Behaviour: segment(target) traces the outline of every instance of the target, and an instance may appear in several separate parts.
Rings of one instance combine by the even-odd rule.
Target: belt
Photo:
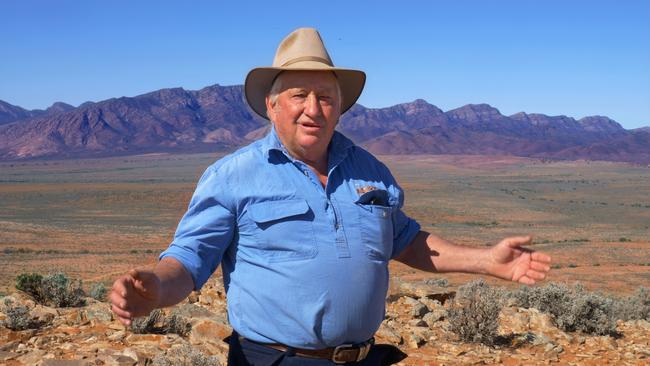
[[[358,362],[364,360],[367,356],[374,342],[374,337],[362,343],[350,344],[344,344],[339,346],[316,350],[296,348],[276,343],[260,343],[246,339],[240,336],[240,341],[245,339],[247,341],[271,348],[284,352],[289,351],[298,356],[310,358],[327,359],[337,364],[343,364],[349,362]]]

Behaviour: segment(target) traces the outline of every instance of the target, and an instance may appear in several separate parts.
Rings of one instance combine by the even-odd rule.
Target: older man
[[[228,303],[229,320],[234,330],[229,357],[230,364],[243,365],[289,364],[326,365],[347,362],[360,365],[378,365],[386,362],[372,346],[372,337],[383,319],[388,282],[388,261],[394,259],[416,268],[433,272],[457,271],[486,274],[527,284],[543,279],[549,268],[550,257],[522,248],[531,241],[530,237],[509,237],[490,248],[462,247],[420,230],[420,226],[402,212],[403,192],[385,165],[335,130],[341,114],[353,105],[363,89],[365,74],[361,71],[335,68],[317,31],[303,27],[292,33],[280,44],[272,67],[258,68],[250,71],[245,84],[246,97],[253,110],[272,122],[272,130],[266,137],[216,162],[201,177],[188,209],[178,227],[173,241],[153,270],[134,270],[116,281],[110,296],[114,311],[123,323],[129,324],[134,317],[145,315],[155,308],[173,305],[183,300],[191,291],[200,289],[218,265],[222,264]]]

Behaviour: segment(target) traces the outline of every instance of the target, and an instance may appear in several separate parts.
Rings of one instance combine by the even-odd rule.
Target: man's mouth
[[[304,122],[300,123],[301,126],[309,128],[321,128],[321,126],[319,124],[307,122]]]

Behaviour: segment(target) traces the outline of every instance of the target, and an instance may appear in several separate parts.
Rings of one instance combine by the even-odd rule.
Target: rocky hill
[[[268,129],[268,123],[251,112],[244,101],[241,86],[223,86],[215,85],[195,91],[180,88],[164,89],[133,97],[115,98],[95,103],[85,103],[76,108],[63,103],[56,103],[45,111],[37,110],[31,111],[0,101],[0,160],[33,158],[65,158],[135,154],[150,152],[187,152],[231,150],[263,135]],[[603,160],[650,163],[650,131],[646,128],[626,130],[615,121],[603,116],[590,116],[577,120],[570,117],[521,112],[510,116],[503,115],[495,108],[486,104],[471,104],[445,112],[422,99],[386,108],[370,109],[357,104],[341,118],[338,129],[376,154],[492,154],[559,159]]]
[[[29,309],[30,321],[40,324],[35,329],[13,330],[0,326],[0,364],[11,365],[79,366],[84,365],[226,365],[227,344],[223,340],[231,331],[227,321],[225,295],[220,278],[214,276],[201,291],[192,293],[186,301],[133,328],[126,328],[116,321],[107,303],[88,298],[86,306],[73,308],[54,308],[36,304],[34,299],[19,291],[0,299],[0,324],[6,324],[8,318],[17,316],[9,309],[18,305]],[[645,320],[618,321],[615,325],[617,335],[591,335],[578,332],[566,332],[558,329],[550,316],[533,308],[520,308],[510,302],[501,309],[497,318],[499,343],[489,346],[479,343],[462,343],[452,329],[450,308],[456,292],[439,281],[410,282],[393,278],[387,302],[386,318],[376,336],[377,344],[391,344],[409,356],[398,365],[504,365],[543,365],[551,363],[583,365],[618,364],[640,365],[650,363],[650,323]],[[597,300],[590,296],[591,303],[581,305],[586,309],[598,309]],[[597,312],[583,315],[594,318],[602,315]]]

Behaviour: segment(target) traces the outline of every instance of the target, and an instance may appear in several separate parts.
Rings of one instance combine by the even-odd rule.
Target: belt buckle
[[[361,345],[345,344],[335,347],[332,357],[332,361],[337,364],[342,364],[353,361],[355,362],[359,362],[366,358],[369,352],[373,342],[365,342]],[[358,352],[355,360],[343,359],[340,358],[348,352],[353,351]],[[340,356],[338,355],[343,354]]]

